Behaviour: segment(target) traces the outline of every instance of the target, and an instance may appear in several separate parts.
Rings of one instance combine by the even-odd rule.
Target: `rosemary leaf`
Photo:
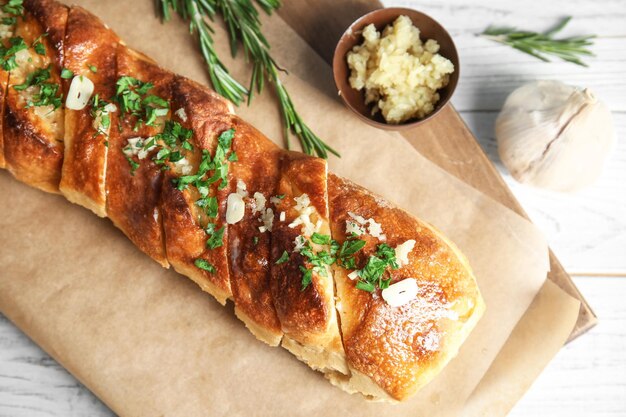
[[[595,55],[586,47],[593,45],[593,39],[596,35],[587,35],[556,39],[553,36],[563,29],[571,19],[571,17],[566,17],[550,30],[540,33],[529,31],[521,31],[511,27],[489,27],[480,35],[486,38],[512,47],[527,54],[546,62],[550,62],[547,56],[551,56],[582,66],[588,66],[582,61],[581,56],[591,56]]]
[[[156,0],[158,5],[157,9],[160,13],[163,21],[167,21],[171,19],[170,9],[179,15],[185,20],[189,20],[190,33],[197,33],[198,40],[203,57],[207,63],[210,80],[214,88],[217,92],[237,105],[241,104],[245,99],[247,92],[246,88],[242,85],[230,75],[227,69],[218,57],[214,47],[214,42],[211,35],[212,31],[204,17],[213,18],[215,11],[213,4],[214,0]]]

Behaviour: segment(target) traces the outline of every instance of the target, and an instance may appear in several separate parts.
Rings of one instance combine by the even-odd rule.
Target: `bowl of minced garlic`
[[[439,23],[425,14],[407,8],[385,8],[366,14],[351,25],[340,39],[334,54],[333,65],[334,78],[340,95],[349,108],[369,124],[385,129],[398,130],[411,128],[431,118],[448,103],[457,84],[459,75],[459,61],[457,52],[451,37]]]

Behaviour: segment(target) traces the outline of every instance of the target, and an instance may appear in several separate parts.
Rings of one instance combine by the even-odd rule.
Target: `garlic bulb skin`
[[[602,102],[597,100],[590,90],[570,86],[558,81],[535,81],[527,84],[513,91],[507,99],[496,121],[495,130],[500,158],[515,179],[522,183],[556,191],[569,192],[576,191],[594,182],[600,174],[604,163],[613,146],[615,136],[611,113]]]

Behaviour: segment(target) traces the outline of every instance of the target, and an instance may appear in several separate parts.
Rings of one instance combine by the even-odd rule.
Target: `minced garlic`
[[[451,61],[438,54],[439,44],[434,40],[430,39],[423,43],[420,38],[420,33],[407,16],[399,16],[392,25],[386,27],[381,35],[372,23],[363,30],[364,43],[356,46],[347,54],[347,62],[351,70],[350,85],[357,90],[365,89],[366,104],[373,103],[372,115],[380,111],[387,122],[397,124],[413,118],[422,118],[433,112],[440,97],[437,91],[448,84],[450,74],[454,72],[454,66]]]

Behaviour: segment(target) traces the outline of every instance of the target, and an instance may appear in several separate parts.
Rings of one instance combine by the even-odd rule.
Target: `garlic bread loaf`
[[[231,103],[204,86],[162,68],[150,58],[124,44],[102,21],[78,6],[66,7],[52,0],[1,1],[0,107],[0,165],[22,182],[48,192],[57,193],[113,222],[138,248],[160,264],[190,278],[220,303],[233,302],[235,314],[257,338],[271,346],[282,346],[344,390],[375,400],[404,401],[435,377],[456,354],[486,308],[467,260],[440,232],[361,187],[328,172],[326,160],[279,148],[260,132],[235,114]]]

